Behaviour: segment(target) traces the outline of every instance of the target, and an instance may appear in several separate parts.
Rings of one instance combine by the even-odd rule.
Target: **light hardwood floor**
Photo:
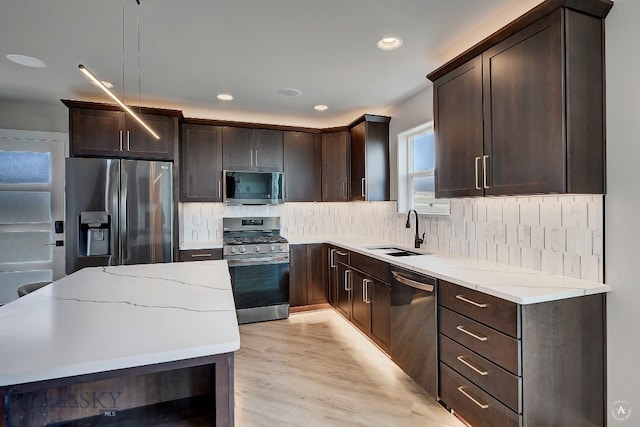
[[[287,320],[240,325],[241,347],[235,356],[235,405],[236,425],[240,427],[261,426],[386,426],[464,427],[461,423],[421,389],[372,343],[337,313],[330,309],[292,314]]]

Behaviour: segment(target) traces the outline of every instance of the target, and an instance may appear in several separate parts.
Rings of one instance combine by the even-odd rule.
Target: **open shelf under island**
[[[241,346],[229,274],[226,261],[204,261],[200,262],[85,268],[0,308],[0,426],[47,425],[103,425],[126,423],[136,425],[136,421],[155,424],[169,423],[188,418],[200,425],[232,426],[234,422],[233,354]]]

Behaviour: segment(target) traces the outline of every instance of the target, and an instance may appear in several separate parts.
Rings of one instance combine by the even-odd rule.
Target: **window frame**
[[[437,198],[438,202],[433,204],[428,207],[415,207],[413,194],[414,184],[414,179],[429,176],[435,176],[436,172],[436,166],[434,161],[434,168],[417,172],[413,171],[413,141],[418,137],[434,131],[434,124],[432,120],[423,124],[402,132],[398,134],[398,212],[405,213],[414,208],[419,214],[426,215],[450,215],[450,203],[449,199]],[[434,193],[433,200],[436,200]]]

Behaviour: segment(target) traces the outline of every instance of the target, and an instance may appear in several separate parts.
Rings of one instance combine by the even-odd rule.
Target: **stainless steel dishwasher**
[[[422,388],[433,397],[437,397],[437,341],[436,300],[437,282],[435,278],[392,266],[391,301],[391,356],[393,361]]]

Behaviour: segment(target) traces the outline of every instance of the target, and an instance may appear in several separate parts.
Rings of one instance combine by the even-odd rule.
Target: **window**
[[[435,214],[448,215],[450,212],[449,199],[435,199],[435,142],[432,122],[399,134],[398,152],[399,166],[399,211],[406,211],[413,209],[422,214]]]

